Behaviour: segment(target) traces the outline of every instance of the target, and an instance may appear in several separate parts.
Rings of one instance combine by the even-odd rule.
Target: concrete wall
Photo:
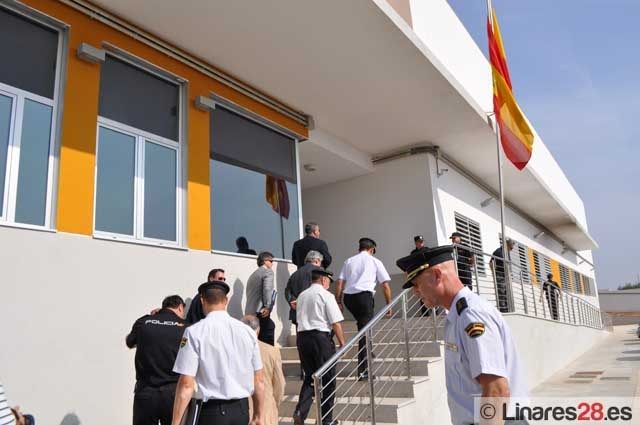
[[[105,425],[130,423],[135,376],[134,367],[134,351],[126,348],[124,338],[135,320],[160,304],[164,296],[172,294],[193,297],[199,284],[204,281],[209,270],[215,267],[225,268],[231,289],[229,312],[238,318],[242,314],[245,281],[256,267],[255,259],[215,254],[203,251],[175,250],[98,240],[83,236],[0,227],[2,272],[0,321],[3,325],[0,355],[0,378],[14,402],[34,413],[40,422],[55,425],[60,424],[66,415],[76,415],[82,424]],[[276,338],[283,343],[289,333],[288,308],[282,296],[272,316],[276,324]],[[288,277],[295,267],[288,263],[276,263],[275,267],[277,288],[282,294]]]
[[[607,337],[609,332],[561,323],[550,320],[529,317],[517,314],[506,314],[505,319],[509,326],[516,343],[518,351],[526,371],[526,376],[529,388],[532,389]]]
[[[614,325],[619,325],[636,324],[640,323],[640,290],[626,290],[622,291],[610,290],[600,290],[599,295],[601,309],[610,315]]]

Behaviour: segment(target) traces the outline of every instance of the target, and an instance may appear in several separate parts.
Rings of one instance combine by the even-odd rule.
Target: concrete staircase
[[[403,323],[399,318],[389,319],[373,337],[373,352],[375,356],[372,369],[377,377],[373,384],[376,393],[375,406],[376,424],[385,425],[397,424],[401,425],[426,424],[424,418],[428,416],[433,417],[432,406],[435,399],[440,406],[444,389],[444,371],[440,344],[434,341],[434,332],[438,331],[438,338],[442,339],[444,322],[441,317],[435,330],[434,321],[429,318],[408,318],[409,347],[411,359],[411,379],[407,379],[406,345],[403,341],[404,335]],[[350,349],[345,357],[338,364],[337,391],[334,410],[334,419],[338,419],[342,425],[371,424],[371,401],[369,397],[369,382],[358,382],[355,378],[357,365],[357,346]],[[298,400],[298,396],[302,383],[300,379],[300,364],[296,346],[281,347],[283,369],[286,379],[285,396],[280,408],[280,424],[293,425],[292,415]],[[345,321],[342,326],[348,342],[358,332],[354,321]],[[305,424],[315,424],[315,406],[313,406]],[[435,383],[431,375],[435,374],[437,378]],[[293,338],[289,343],[296,344]]]

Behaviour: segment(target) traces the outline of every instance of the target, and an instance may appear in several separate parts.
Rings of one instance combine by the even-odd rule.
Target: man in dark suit
[[[323,256],[322,265],[325,269],[331,264],[332,259],[327,246],[326,242],[320,239],[320,229],[318,224],[313,222],[305,224],[305,237],[295,242],[292,251],[292,262],[299,268],[304,266],[307,253],[312,250],[317,251]]]

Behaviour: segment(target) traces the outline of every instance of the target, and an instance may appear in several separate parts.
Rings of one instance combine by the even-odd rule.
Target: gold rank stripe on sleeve
[[[480,336],[484,333],[485,329],[485,325],[483,323],[475,322],[474,323],[470,323],[465,329],[465,331],[469,337],[474,338],[476,338]]]

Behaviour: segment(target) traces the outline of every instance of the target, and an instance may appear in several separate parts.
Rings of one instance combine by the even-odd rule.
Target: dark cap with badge
[[[424,239],[422,235],[417,235],[415,236],[414,237],[414,242],[423,241],[424,241]]]
[[[333,273],[320,267],[318,267],[311,270],[312,280],[314,280],[321,276],[323,276],[328,277],[331,281],[335,280],[333,278]]]
[[[448,261],[453,261],[453,246],[448,245],[432,248],[422,248],[410,255],[397,260],[396,263],[399,268],[407,274],[406,280],[403,286],[403,290],[413,286],[412,280],[422,271],[426,270],[438,264]]]
[[[462,233],[458,232],[453,232],[450,237],[450,239],[455,239],[453,238],[458,237],[463,238],[464,237]]]
[[[230,291],[230,287],[225,282],[221,281],[209,281],[202,284],[198,287],[198,292],[201,296],[206,291],[209,289],[220,289],[224,291],[225,295],[229,293]]]

